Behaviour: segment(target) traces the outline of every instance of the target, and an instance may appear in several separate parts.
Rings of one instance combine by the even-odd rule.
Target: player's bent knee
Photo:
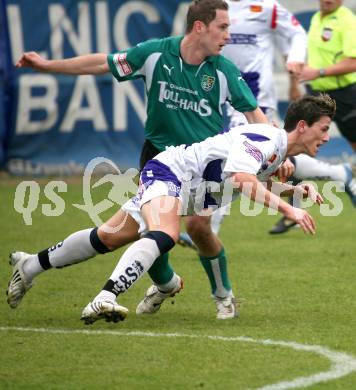
[[[119,234],[119,232],[115,232],[106,231],[104,227],[103,229],[104,224],[102,227],[98,228],[97,234],[98,238],[103,245],[109,250],[107,251],[113,251],[117,249],[130,242],[134,241],[134,239],[130,239],[123,233]]]
[[[191,218],[187,219],[186,224],[186,228],[189,235],[193,238],[197,236],[214,234],[213,233],[211,227],[210,218],[198,217],[194,217],[196,218]]]
[[[90,236],[90,240],[91,244],[96,251],[101,254],[106,254],[104,253],[110,252],[116,248],[111,248],[107,241],[106,241],[101,233],[101,231],[96,227],[91,231]]]
[[[174,247],[175,243],[176,242],[178,237],[175,239],[171,237],[171,235],[161,231],[149,231],[148,233],[144,235],[144,238],[147,238],[151,239],[155,241],[159,249],[161,254],[163,254],[167,252]]]

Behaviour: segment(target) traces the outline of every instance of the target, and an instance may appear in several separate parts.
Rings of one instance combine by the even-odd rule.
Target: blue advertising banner
[[[35,4],[31,1],[11,0],[0,0],[0,166],[5,166],[10,173],[21,175],[44,175],[81,173],[93,157],[105,157],[116,163],[120,168],[137,167],[141,147],[144,140],[143,128],[146,117],[146,106],[144,86],[141,80],[119,83],[110,75],[100,76],[68,76],[38,73],[28,69],[15,69],[14,65],[24,51],[35,51],[47,59],[61,59],[96,52],[109,53],[132,46],[144,40],[183,33],[186,13],[189,1],[174,0],[124,1],[87,0],[83,1],[63,0],[38,0]],[[320,151],[323,158],[335,161],[350,159],[353,153],[345,140],[336,136]],[[296,14],[306,29],[313,11]],[[282,100],[279,105],[282,115],[288,102]]]
[[[82,171],[90,159],[99,156],[109,158],[121,167],[137,167],[140,150],[144,139],[143,126],[146,116],[146,106],[143,81],[117,83],[111,75],[99,76],[68,76],[37,73],[28,69],[18,69],[13,84],[12,110],[8,112],[10,123],[8,142],[7,169],[13,174],[37,174],[74,173]],[[76,1],[68,0],[59,2],[47,0],[38,1],[34,7],[33,2],[9,0],[6,6],[6,14],[9,31],[9,46],[14,64],[24,51],[35,51],[49,59],[61,59],[94,52],[108,53],[129,47],[148,39],[182,33],[188,2],[173,0],[165,2],[159,1]]]
[[[12,91],[13,69],[11,61],[11,54],[9,42],[8,27],[6,15],[6,9],[5,0],[0,0],[0,167],[3,165],[6,159],[7,142],[8,138],[8,132],[11,126],[10,119],[10,114],[12,99]]]

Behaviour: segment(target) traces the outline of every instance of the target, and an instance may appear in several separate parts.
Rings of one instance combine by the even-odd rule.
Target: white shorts
[[[178,198],[183,202],[181,195],[175,196],[170,188],[171,182],[155,181],[147,188],[143,188],[139,189],[139,193],[128,201],[122,206],[122,210],[128,212],[134,219],[138,223],[139,227],[138,233],[141,234],[147,232],[147,227],[142,215],[141,211],[141,207],[146,203],[156,198],[163,196],[174,196]]]
[[[157,159],[153,159],[147,163],[142,171],[137,195],[129,200],[122,206],[122,210],[129,213],[139,225],[138,233],[142,234],[148,229],[142,215],[141,208],[145,203],[149,202],[158,197],[167,196],[178,198],[182,204],[181,216],[196,215],[209,216],[212,212],[220,207],[229,203],[223,201],[219,193],[215,194],[205,190],[205,186],[198,191],[199,180],[188,183],[180,181],[175,173],[166,165]],[[233,192],[230,202],[236,197],[238,193]],[[167,207],[171,206],[168,203]]]
[[[122,210],[128,212],[135,220],[139,225],[139,233],[143,233],[147,228],[144,220],[141,214],[141,207],[146,203],[156,198],[164,196],[169,196],[177,198],[182,202],[184,202],[183,197],[182,184],[181,182],[168,166],[156,159],[152,159],[147,163],[141,173],[139,186],[137,194],[122,206]]]

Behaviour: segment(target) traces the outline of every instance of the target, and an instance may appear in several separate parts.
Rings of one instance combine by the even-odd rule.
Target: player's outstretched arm
[[[292,209],[293,210],[288,210],[284,213],[283,213],[286,218],[295,222],[300,225],[300,226],[304,232],[304,233],[309,234],[309,233],[314,235],[316,232],[316,225],[314,220],[310,214],[306,211],[295,207],[291,207]]]
[[[21,57],[16,64],[16,67],[20,68],[27,67],[31,68],[39,72],[58,73],[77,75],[94,74],[92,75],[103,74],[109,72],[109,68],[106,54],[98,53],[80,56],[67,59],[55,60],[49,60],[45,59],[35,52],[25,52]]]
[[[255,175],[243,172],[239,172],[233,174],[231,179],[235,187],[236,187],[246,196],[258,203],[264,204],[265,206],[279,211],[287,218],[299,224],[305,233],[315,234],[316,225],[313,219],[307,211],[292,206],[270,191],[259,181]]]
[[[314,203],[319,205],[324,202],[324,200],[320,193],[318,193],[312,185],[307,183],[302,183],[295,186],[290,184],[281,182],[273,181],[268,181],[267,186],[268,190],[275,194],[279,196],[292,196],[296,193],[301,198],[310,198]]]
[[[292,176],[295,171],[295,167],[294,165],[288,157],[278,169],[276,173],[276,174],[278,178],[281,182],[286,182],[290,176]]]
[[[268,123],[268,119],[259,107],[257,107],[254,111],[246,112],[244,112],[244,114],[249,124],[258,123]]]
[[[299,77],[303,69],[304,63],[302,62],[286,62],[286,68],[288,72],[296,77]]]
[[[294,191],[299,191],[303,194],[303,198],[309,198],[315,203],[319,205],[325,202],[322,196],[319,192],[317,192],[313,185],[306,183],[301,183],[294,187]]]

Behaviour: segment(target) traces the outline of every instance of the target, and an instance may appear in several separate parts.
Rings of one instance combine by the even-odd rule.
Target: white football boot
[[[136,314],[140,315],[143,314],[153,314],[157,312],[160,308],[162,304],[167,298],[175,296],[183,287],[183,281],[178,275],[177,283],[173,290],[169,292],[164,293],[164,292],[159,291],[158,287],[155,285],[150,286],[146,292],[144,298],[138,305],[136,309]]]
[[[108,322],[115,322],[123,321],[126,317],[129,311],[126,307],[121,306],[114,301],[106,300],[98,300],[91,302],[86,306],[82,312],[80,319],[87,325],[92,324],[98,320],[104,319]]]
[[[7,302],[11,308],[16,308],[20,303],[22,299],[26,293],[32,286],[31,282],[25,275],[23,269],[24,264],[31,255],[27,253],[23,252],[14,252],[10,254],[10,259],[9,263],[13,266],[13,272],[12,277],[8,285],[8,288],[6,292],[7,296]]]
[[[216,318],[220,320],[232,319],[233,318],[238,317],[239,313],[238,312],[237,305],[235,297],[232,294],[224,298],[221,298],[214,296],[213,297],[216,307],[217,313]]]

